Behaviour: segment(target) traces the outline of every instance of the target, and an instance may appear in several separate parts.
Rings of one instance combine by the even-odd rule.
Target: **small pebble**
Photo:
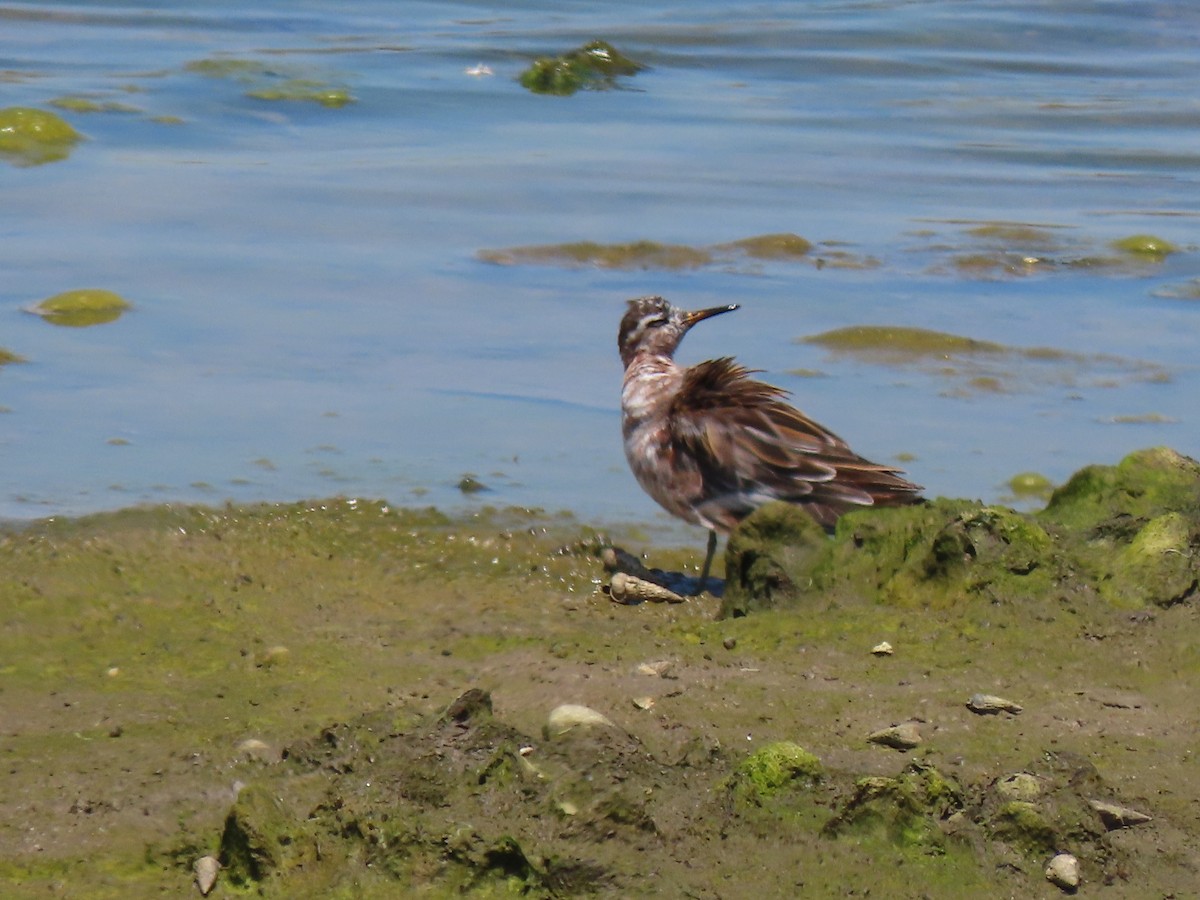
[[[886,641],[884,641],[871,648],[871,654],[878,656],[888,656],[894,654],[894,649],[890,643]]]
[[[733,650],[737,645],[737,638],[730,636],[728,636],[723,639],[722,645],[727,650]]]
[[[635,697],[632,702],[635,707],[642,710],[649,710],[655,705],[655,701],[653,697],[649,696]]]

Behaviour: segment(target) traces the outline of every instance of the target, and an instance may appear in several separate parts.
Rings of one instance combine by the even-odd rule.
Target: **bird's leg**
[[[716,549],[717,541],[717,533],[710,529],[708,539],[706,557],[704,562],[696,591],[696,596],[704,592],[714,554]]]

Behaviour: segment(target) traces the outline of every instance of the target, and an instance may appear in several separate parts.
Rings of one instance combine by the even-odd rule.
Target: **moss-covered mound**
[[[1200,464],[1167,448],[1136,451],[1116,466],[1087,466],[1054,493],[1045,509],[1033,515],[967,501],[941,499],[909,508],[854,511],[841,518],[834,539],[826,540],[800,510],[780,504],[764,507],[746,520],[728,542],[724,615],[735,616],[772,606],[864,598],[897,608],[950,608],[980,597],[994,603],[1039,605],[1095,595],[1119,608],[1166,607],[1196,595],[1200,580]]]

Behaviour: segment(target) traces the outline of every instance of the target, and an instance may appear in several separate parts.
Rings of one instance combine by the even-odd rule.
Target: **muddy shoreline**
[[[616,542],[664,569],[694,573],[704,549],[658,551],[628,534],[601,534],[569,517],[502,509],[461,517],[353,500],[222,508],[158,506],[0,531],[5,588],[0,664],[6,802],[0,815],[0,886],[5,897],[199,896],[192,866],[208,855],[222,864],[208,896],[693,896],[1062,896],[1045,869],[1060,850],[1078,858],[1081,897],[1188,897],[1200,883],[1200,816],[1194,754],[1198,632],[1194,555],[1200,547],[1196,463],[1166,451],[1144,451],[1115,466],[1090,467],[1056,494],[1058,513],[1025,514],[953,500],[930,505],[924,524],[868,512],[846,519],[835,538],[806,551],[782,512],[757,523],[732,541],[729,591],[676,604],[615,605],[602,591],[601,549]],[[551,717],[563,706],[603,716],[593,724]],[[1012,707],[972,708],[977,697],[1005,700]]]

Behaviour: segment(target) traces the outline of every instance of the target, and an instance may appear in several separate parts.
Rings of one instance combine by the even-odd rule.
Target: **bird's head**
[[[623,365],[627,367],[637,355],[644,353],[671,357],[686,333],[695,324],[707,318],[738,309],[737,303],[690,312],[676,307],[661,297],[653,296],[630,300],[625,314],[621,321],[618,336],[618,346]]]

